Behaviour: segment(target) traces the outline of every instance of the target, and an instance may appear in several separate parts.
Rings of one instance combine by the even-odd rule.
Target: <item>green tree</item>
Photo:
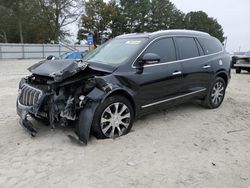
[[[105,11],[102,13],[104,13],[103,18],[106,19],[108,24],[107,24],[106,28],[109,32],[108,33],[108,38],[112,38],[114,37],[122,34],[125,33],[126,27],[126,21],[124,16],[120,10],[119,6],[116,2],[115,0],[113,1],[111,1],[106,4]]]
[[[0,6],[0,42],[4,42],[7,43],[8,41],[8,33],[10,33],[10,29],[11,25],[9,24],[11,21],[11,13],[9,9],[1,5]]]
[[[42,43],[49,42],[51,37],[50,30],[45,16],[41,10],[39,5],[37,1],[31,0],[12,0],[14,1],[0,0],[0,42],[27,43]]]
[[[173,3],[172,3],[168,0],[152,0],[151,3],[150,19],[149,26],[150,26],[149,30],[152,31],[162,30],[171,29],[176,29],[181,28],[183,27],[184,13],[183,13],[175,7]]]
[[[208,16],[205,12],[201,11],[197,11],[199,12],[190,12],[187,14],[186,15],[184,20],[185,24],[184,28],[189,29],[196,30],[206,32],[213,36],[217,38],[222,42],[224,41],[224,34],[222,26],[218,23],[216,19],[213,18]]]
[[[82,17],[82,26],[78,33],[78,40],[82,40],[86,38],[88,34],[93,34],[94,36],[94,43],[96,44],[100,44],[103,37],[104,38],[108,38],[119,35],[123,30],[123,20],[121,17],[118,6],[117,6],[115,1],[113,1],[106,3],[102,0],[89,0],[89,1],[85,3],[85,13]]]
[[[120,0],[120,7],[121,13],[123,16],[126,22],[125,32],[131,33],[136,32],[143,32],[147,30],[149,21],[150,5],[150,0]]]
[[[25,14],[24,15],[25,10],[23,8],[25,4],[24,0],[19,0],[21,1],[16,0],[10,1],[6,0],[2,0],[0,3],[1,9],[4,11],[1,11],[1,17],[2,33],[4,29],[5,30],[9,30],[8,32],[15,29],[17,31],[18,31],[19,37],[19,42],[23,43],[24,42],[23,31],[23,22],[22,18],[23,18]],[[16,36],[14,35],[18,33],[16,32],[13,32],[14,36],[10,36],[10,38],[15,38]],[[5,33],[5,41],[7,38],[9,33]]]
[[[175,7],[175,5],[169,0],[112,0],[106,3],[102,0],[90,0],[85,3],[85,13],[82,19],[82,27],[79,31],[78,35],[78,39],[85,39],[87,34],[91,33],[94,34],[95,43],[99,43],[102,36],[114,37],[123,33],[142,32],[150,32],[169,29],[189,29],[207,32],[216,37],[223,42],[223,29],[216,19],[210,17],[205,13],[201,11],[197,12],[191,12],[186,15]]]

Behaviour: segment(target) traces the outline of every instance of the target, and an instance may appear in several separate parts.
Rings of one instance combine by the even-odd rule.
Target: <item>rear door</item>
[[[213,76],[213,71],[212,67],[205,54],[204,50],[196,38],[192,37],[176,37],[175,40],[178,47],[179,55],[179,61],[181,62],[183,70],[183,92],[186,93],[190,93],[194,92],[205,91],[208,86],[209,83]]]

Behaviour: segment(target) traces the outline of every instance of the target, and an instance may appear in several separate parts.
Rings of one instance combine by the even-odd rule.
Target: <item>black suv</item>
[[[206,33],[194,31],[180,30],[168,30],[151,33],[137,34],[130,34],[119,36],[107,42],[89,54],[81,61],[68,60],[42,61],[29,68],[31,75],[20,81],[17,103],[17,111],[21,119],[20,123],[34,136],[37,132],[30,121],[30,117],[48,122],[52,128],[58,125],[65,126],[71,124],[75,126],[78,139],[81,143],[87,143],[90,131],[98,138],[114,138],[128,133],[132,126],[135,119],[147,113],[192,99],[200,99],[205,107],[212,109],[221,106],[230,77],[230,57],[218,40]]]

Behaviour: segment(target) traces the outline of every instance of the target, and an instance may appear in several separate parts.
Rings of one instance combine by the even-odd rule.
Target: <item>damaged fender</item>
[[[88,98],[88,102],[85,104],[84,108],[80,111],[79,118],[79,119],[76,126],[76,133],[79,138],[80,141],[86,144],[87,144],[90,134],[90,132],[95,112],[99,104],[100,104],[101,98],[105,93],[99,89],[98,88],[94,88],[89,94],[87,97]]]
[[[125,90],[118,85],[120,84],[109,84],[108,81],[103,78],[96,78],[96,80],[97,86],[87,95],[88,101],[83,108],[80,113],[78,122],[76,126],[76,133],[78,136],[80,141],[86,144],[87,144],[90,134],[92,124],[95,116],[95,112],[99,105],[104,102],[106,98],[110,96],[113,93],[117,91]]]

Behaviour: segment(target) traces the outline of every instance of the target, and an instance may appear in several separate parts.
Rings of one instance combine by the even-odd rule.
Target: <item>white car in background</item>
[[[239,72],[240,74],[242,70],[246,70],[246,71],[250,72],[250,51],[246,52],[244,55],[240,56],[233,56],[232,59],[232,67],[235,68],[237,75]]]

